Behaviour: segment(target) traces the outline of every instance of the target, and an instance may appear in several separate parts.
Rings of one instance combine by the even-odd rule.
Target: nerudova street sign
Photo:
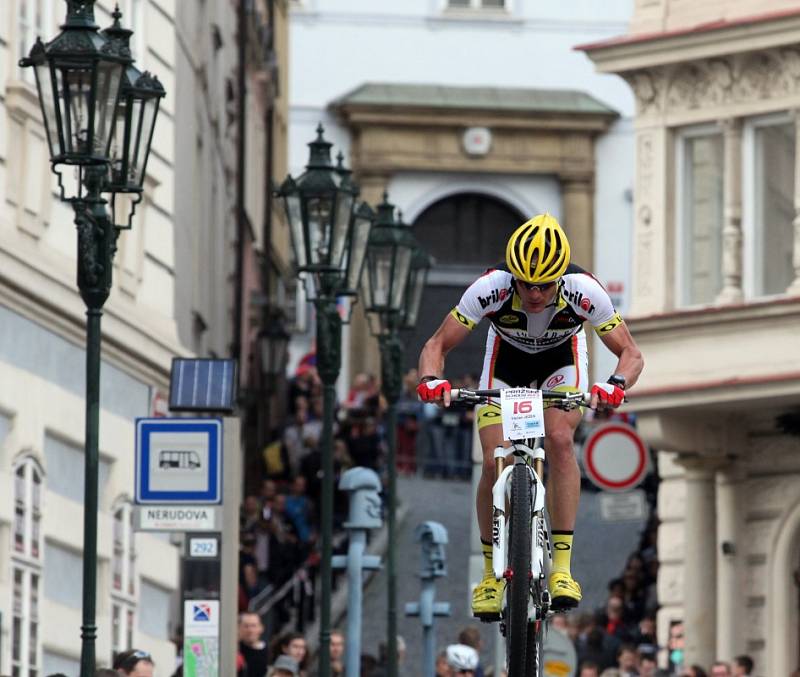
[[[135,529],[142,531],[176,531],[181,532],[204,531],[218,531],[221,527],[221,508],[216,506],[199,506],[146,505],[135,507],[136,520]]]

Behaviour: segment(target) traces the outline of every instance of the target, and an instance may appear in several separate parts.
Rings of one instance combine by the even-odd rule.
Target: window
[[[84,493],[85,480],[84,469],[84,449],[48,433],[45,437],[44,444],[44,453],[49,472],[48,481],[49,490],[74,501],[82,504],[85,498]],[[102,500],[110,471],[110,462],[100,457],[98,483],[99,495]]]
[[[723,138],[715,129],[683,132],[678,141],[678,218],[680,223],[679,236],[678,278],[680,282],[679,297],[684,305],[712,304],[722,288],[723,166]]]
[[[54,25],[52,7],[52,0],[18,0],[17,16],[18,20],[18,30],[17,34],[18,42],[17,52],[18,60],[28,55],[35,42],[37,37],[41,37],[44,42],[54,37],[50,34]],[[32,68],[18,68],[19,78],[34,85],[35,80]]]
[[[112,656],[133,646],[133,634],[136,606],[135,550],[134,545],[133,514],[130,502],[124,499],[118,502],[113,512],[112,594]]]
[[[25,457],[14,466],[14,536],[12,544],[12,621],[11,636],[12,658],[12,677],[39,677],[41,670],[38,626],[41,572],[41,488],[43,474],[39,465],[32,457]]]
[[[447,0],[447,4],[448,8],[457,9],[505,9],[507,4],[507,0]]]
[[[785,119],[757,121],[752,124],[752,151],[754,155],[752,182],[752,274],[751,295],[756,296],[783,294],[795,278],[792,260],[794,238],[793,221],[795,216],[794,199],[795,165],[795,124]]]

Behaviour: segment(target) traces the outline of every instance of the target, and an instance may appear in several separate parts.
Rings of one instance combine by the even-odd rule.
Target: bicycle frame
[[[497,478],[492,490],[493,508],[492,542],[493,550],[493,572],[497,581],[509,574],[507,564],[507,544],[508,522],[514,517],[507,514],[507,501],[511,488],[511,476],[514,466],[518,464],[525,465],[530,477],[532,488],[532,506],[531,571],[521,574],[526,575],[530,573],[532,581],[544,581],[548,572],[550,552],[548,534],[544,516],[545,500],[545,489],[543,480],[544,448],[539,444],[532,449],[529,445],[517,442],[510,447],[496,447],[494,454]],[[540,620],[544,618],[548,606],[546,598],[540,609],[536,605],[532,596],[529,603],[529,620]],[[514,463],[506,465],[505,460],[508,454],[514,454]],[[527,461],[526,456],[532,460],[532,465]]]

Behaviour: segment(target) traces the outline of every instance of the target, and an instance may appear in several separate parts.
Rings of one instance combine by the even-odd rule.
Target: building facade
[[[407,340],[407,366],[415,364],[422,342],[457,301],[462,290],[487,267],[502,259],[504,242],[515,227],[537,212],[549,211],[561,219],[575,248],[575,260],[621,291],[626,291],[629,247],[633,99],[621,79],[597,74],[583,54],[572,50],[576,43],[606,38],[626,30],[632,4],[627,0],[599,3],[540,3],[527,0],[413,0],[395,5],[354,0],[298,0],[291,4],[290,168],[293,174],[300,172],[308,157],[306,146],[320,120],[336,149],[341,149],[361,185],[363,198],[376,206],[385,190],[423,245],[438,258],[425,293],[419,330]],[[345,338],[344,386],[354,372],[379,370],[377,347],[368,334],[360,303]],[[482,336],[477,335],[449,358],[450,377],[479,369],[482,359]],[[613,362],[597,351],[600,374],[613,367]],[[296,343],[295,360],[311,346],[311,339]],[[619,305],[625,310],[624,292]]]
[[[79,669],[82,584],[85,315],[76,284],[76,237],[72,209],[59,201],[55,180],[51,175],[40,110],[31,70],[18,67],[18,59],[29,51],[38,35],[47,40],[57,35],[67,5],[57,0],[11,0],[0,7],[0,318],[0,575],[0,673],[22,677],[60,672],[76,675]],[[136,30],[131,45],[139,68],[156,73],[167,91],[156,127],[142,204],[138,206],[132,230],[121,233],[114,265],[114,287],[105,308],[102,343],[97,618],[97,655],[99,665],[110,665],[113,653],[133,646],[150,652],[161,670],[171,672],[174,662],[172,600],[178,585],[178,552],[166,537],[132,532],[131,504],[134,485],[134,418],[151,414],[154,391],[167,391],[171,356],[185,351],[178,338],[174,303],[175,3],[164,0],[120,0],[124,24]],[[110,25],[114,2],[97,2],[94,15],[101,29]]]
[[[260,0],[243,4],[244,16],[239,17],[240,2],[177,3],[177,117],[176,142],[181,151],[176,161],[176,315],[180,338],[198,356],[237,357],[244,413],[245,441],[251,459],[264,444],[271,421],[280,411],[276,384],[267,383],[260,369],[259,336],[271,308],[292,309],[295,289],[290,285],[288,232],[278,200],[272,196],[273,186],[285,177],[287,166],[288,7],[286,0]],[[243,21],[247,29],[240,34],[238,20]]]
[[[704,665],[745,652],[755,656],[758,676],[787,675],[800,664],[798,597],[800,538],[800,463],[796,455],[800,396],[800,358],[797,351],[800,320],[800,146],[798,142],[800,3],[787,1],[690,3],[680,0],[637,0],[629,32],[619,38],[583,46],[602,72],[621,74],[636,94],[636,167],[634,192],[633,283],[629,323],[646,359],[646,369],[631,396],[643,434],[660,451],[659,536],[659,635],[663,645],[671,622],[685,621],[686,662]]]

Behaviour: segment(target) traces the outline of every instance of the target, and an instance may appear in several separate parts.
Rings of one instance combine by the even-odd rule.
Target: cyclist
[[[484,317],[490,321],[480,388],[529,387],[565,391],[586,391],[588,384],[588,357],[583,322],[589,321],[605,345],[618,357],[618,365],[606,383],[593,384],[591,406],[601,409],[616,408],[623,402],[625,388],[634,384],[643,368],[642,355],[603,286],[592,275],[570,262],[569,242],[555,217],[541,213],[518,227],[507,243],[505,264],[499,264],[474,281],[423,348],[419,361],[420,382],[417,389],[420,399],[450,405],[450,383],[442,377],[446,353],[462,342]],[[565,411],[549,407],[545,412],[545,443],[550,473],[547,495],[553,537],[553,566],[548,585],[554,610],[576,607],[581,598],[581,589],[570,573],[571,548],[580,492],[580,475],[573,448],[573,437],[582,415],[579,410]],[[505,580],[496,581],[492,571],[491,523],[492,519],[492,486],[495,480],[494,449],[503,443],[499,401],[493,401],[476,409],[484,461],[476,501],[484,564],[484,577],[473,592],[473,615],[493,617],[500,613]]]

